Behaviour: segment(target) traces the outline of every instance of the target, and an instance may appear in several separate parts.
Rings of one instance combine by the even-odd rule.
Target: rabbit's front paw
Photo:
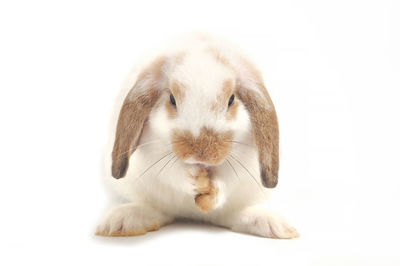
[[[250,208],[243,212],[242,212],[232,227],[232,230],[239,232],[247,233],[264,237],[286,239],[296,238],[300,236],[296,229],[292,226],[279,214],[275,212],[266,209],[260,208]]]
[[[195,177],[195,203],[204,213],[222,206],[225,201],[224,191],[224,187],[222,182],[218,181],[215,177],[211,178],[208,171],[204,168],[199,171]]]
[[[157,230],[164,224],[169,220],[164,217],[150,209],[131,204],[125,204],[112,209],[107,213],[102,221],[98,227],[97,226],[96,235],[107,236],[134,236],[146,234],[148,232]]]

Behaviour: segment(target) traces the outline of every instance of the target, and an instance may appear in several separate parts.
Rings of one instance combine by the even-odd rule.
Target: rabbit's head
[[[252,134],[256,146],[258,150],[261,180],[264,186],[271,188],[276,186],[278,178],[279,158],[279,142],[277,118],[273,104],[263,84],[260,74],[254,69],[250,63],[241,57],[233,58],[214,48],[210,48],[192,52],[187,52],[166,56],[162,56],[152,61],[139,75],[135,84],[126,97],[120,112],[112,155],[112,175],[116,178],[123,178],[128,170],[130,156],[136,149],[145,123],[148,119],[158,138],[172,147],[173,152],[183,162],[189,164],[200,164],[207,167],[221,164],[229,156],[233,143],[244,134]]]

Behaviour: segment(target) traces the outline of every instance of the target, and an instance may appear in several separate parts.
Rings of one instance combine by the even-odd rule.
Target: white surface
[[[2,124],[0,144],[1,178],[0,191],[1,265],[39,264],[44,265],[69,265],[73,263],[99,265],[398,265],[399,217],[398,213],[400,176],[398,168],[399,140],[400,36],[399,1],[294,1],[243,1],[239,3],[195,1],[125,1],[4,1],[0,2],[0,120]],[[138,58],[150,46],[159,44],[163,39],[191,29],[199,29],[226,36],[243,47],[259,64],[277,109],[281,128],[282,159],[279,185],[276,191],[274,201],[303,235],[297,240],[274,240],[233,233],[227,230],[203,225],[179,224],[136,238],[101,238],[93,236],[94,228],[107,202],[100,180],[103,146],[106,140],[110,111],[120,83]]]

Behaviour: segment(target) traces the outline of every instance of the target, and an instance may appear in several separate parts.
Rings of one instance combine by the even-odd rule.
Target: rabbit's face
[[[154,111],[150,121],[155,132],[167,137],[166,141],[170,143],[176,156],[184,162],[192,164],[217,165],[223,162],[230,152],[234,141],[242,136],[245,132],[249,132],[250,123],[248,115],[236,94],[236,80],[233,71],[227,66],[213,58],[211,54],[203,53],[187,55],[179,64],[175,65],[168,78],[167,87],[159,101],[159,108]]]
[[[254,69],[250,63],[241,57],[229,56],[224,51],[212,48],[194,49],[190,52],[165,56],[161,56],[147,65],[139,75],[134,86],[127,95],[122,106],[118,120],[112,156],[112,177],[121,178],[125,176],[129,166],[129,158],[138,146],[145,124],[155,136],[155,141],[160,141],[168,145],[179,159],[188,164],[201,164],[206,166],[219,165],[230,155],[234,143],[253,141],[258,151],[258,157],[260,168],[260,176],[264,186],[272,188],[276,186],[278,178],[279,158],[279,134],[277,118],[273,104],[265,88],[260,74]]]

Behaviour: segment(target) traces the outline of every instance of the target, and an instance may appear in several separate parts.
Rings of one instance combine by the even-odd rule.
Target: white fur
[[[267,237],[292,238],[297,236],[296,231],[280,216],[265,207],[269,190],[262,187],[259,176],[258,156],[252,136],[249,115],[242,103],[240,103],[237,119],[230,121],[226,120],[223,114],[217,115],[210,111],[210,105],[215,101],[224,81],[228,79],[236,80],[237,75],[241,75],[240,80],[251,89],[254,82],[246,69],[241,66],[242,55],[238,49],[214,37],[199,35],[191,35],[173,42],[172,47],[154,54],[170,56],[184,53],[184,61],[179,66],[164,70],[168,80],[176,79],[186,86],[184,102],[177,106],[178,114],[176,119],[168,119],[164,104],[156,104],[150,115],[141,137],[138,149],[131,156],[128,172],[124,178],[114,179],[111,175],[111,153],[118,115],[124,98],[132,87],[141,68],[136,68],[128,78],[117,101],[107,154],[105,179],[110,187],[127,203],[116,207],[109,212],[99,225],[99,230],[109,230],[110,234],[117,230],[144,230],[153,223],[157,223],[161,226],[170,222],[177,218],[187,218],[208,222],[242,232]],[[174,153],[169,154],[172,150],[170,135],[172,129],[176,128],[188,130],[197,136],[202,126],[208,126],[218,131],[234,130],[234,140],[247,144],[233,143],[232,154],[240,163],[234,159],[229,159],[234,169],[226,161],[214,168],[213,186],[218,187],[218,198],[214,209],[207,213],[202,212],[194,203],[196,185],[193,179],[188,173],[196,170],[196,166],[175,158]],[[236,70],[233,71],[217,61],[205,50],[210,47],[214,47],[225,57],[229,58]],[[164,94],[157,100],[161,103],[169,102],[169,94]],[[148,167],[164,156],[166,156],[147,171]],[[151,56],[147,63],[155,57]],[[240,101],[237,97],[234,101]]]

